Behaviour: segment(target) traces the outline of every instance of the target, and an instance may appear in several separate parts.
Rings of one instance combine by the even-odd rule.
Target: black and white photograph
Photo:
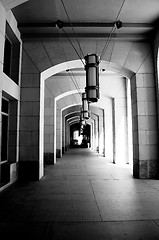
[[[159,0],[0,0],[0,156],[0,240],[155,240],[159,240]]]

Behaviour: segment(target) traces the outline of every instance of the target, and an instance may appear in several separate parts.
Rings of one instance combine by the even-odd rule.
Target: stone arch
[[[61,63],[54,66],[44,71],[40,74],[40,87],[41,85],[40,92],[40,137],[39,135],[40,143],[40,149],[39,151],[40,155],[40,159],[41,163],[40,166],[44,165],[43,164],[43,156],[44,150],[42,146],[43,146],[44,142],[44,135],[43,137],[44,129],[44,94],[45,80],[46,80],[53,75],[54,75],[60,72],[65,71],[68,69],[82,68],[84,67],[82,62],[79,58],[78,60],[74,60]],[[113,71],[129,79],[135,74],[132,71],[117,64],[106,61],[101,61],[100,66],[101,69],[105,69],[107,71]],[[77,90],[72,90],[74,91],[67,92],[60,95],[55,98],[55,102],[64,97],[74,93],[77,93]],[[56,157],[54,153],[54,160],[56,163],[55,157]],[[56,136],[54,140],[56,143]],[[42,173],[43,169],[41,172]]]
[[[73,106],[77,106],[77,104],[73,104],[69,105],[68,106],[63,108],[60,110],[61,118],[60,123],[61,121],[61,130],[60,128],[61,133],[61,137],[58,141],[58,143],[60,139],[61,149],[61,151],[59,148],[58,152],[59,152],[57,155],[57,126],[56,128],[57,119],[56,115],[57,111],[57,102],[61,99],[66,97],[70,95],[76,94],[79,92],[76,90],[71,90],[73,91],[68,91],[59,95],[56,98],[55,96],[54,103],[54,163],[56,163],[56,158],[57,156],[62,157],[62,111],[67,108]],[[82,91],[84,91],[84,89],[79,89]]]
[[[81,111],[80,110],[81,104],[78,105],[68,106],[62,109],[63,127],[62,125],[63,129],[62,136],[63,139],[62,140],[62,153],[66,153],[64,152],[68,150],[68,148],[66,142],[66,131],[65,133],[66,129],[65,122],[66,118],[70,117],[68,116],[73,116],[77,114],[79,115]],[[68,109],[68,113],[66,113],[67,111]]]

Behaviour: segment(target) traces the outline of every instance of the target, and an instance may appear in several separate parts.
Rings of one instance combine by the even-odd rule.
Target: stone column
[[[96,124],[94,119],[92,117],[92,148],[95,152],[96,148],[96,144],[95,146],[96,141],[96,137],[95,128],[95,124]]]
[[[61,108],[60,110],[57,106],[56,113],[56,156],[57,158],[61,158],[62,156],[62,113]]]
[[[112,133],[113,137],[113,163],[116,163],[116,128],[115,113],[115,98],[113,98],[112,101],[112,129],[113,135]]]
[[[104,147],[105,149],[104,142],[104,116],[103,109],[98,108],[91,106],[91,112],[98,117],[98,132],[99,144],[99,148],[98,150],[99,154],[103,155],[104,153]]]
[[[133,123],[133,171],[134,177],[139,178],[156,178],[158,171],[158,133],[157,116],[157,112],[156,95],[154,73],[142,73],[140,74],[136,74],[131,80],[132,109]]]
[[[20,143],[19,166],[19,178],[22,180],[37,180],[41,178],[43,174],[43,164],[39,161],[44,159],[40,159],[39,143],[40,127],[40,73],[31,60],[24,50],[23,52],[22,70],[21,87],[21,95],[20,118]]]
[[[65,152],[65,117],[62,113],[62,154],[66,153]]]
[[[99,115],[99,154],[104,155],[105,148],[104,141],[104,116],[103,112],[105,112],[101,109],[100,108]]]
[[[92,119],[91,123],[91,127],[90,136],[91,140],[90,138],[91,142],[90,140],[91,145],[91,149],[93,149],[94,145],[94,122]]]
[[[92,111],[91,113],[91,117],[94,121],[94,149],[95,151],[99,151],[99,136],[98,138],[99,134],[99,130],[98,132],[99,128],[99,122],[97,114],[96,116]]]
[[[69,151],[70,147],[70,127],[67,120],[66,119],[65,117],[65,151]]]
[[[105,99],[105,106],[104,110],[105,114],[105,157],[113,162],[113,109],[112,111],[113,105],[113,99],[111,98],[107,99]]]
[[[126,105],[126,98],[124,97],[113,98],[113,162],[116,163],[121,164],[125,164],[127,163],[128,153],[128,143],[127,138],[128,140],[127,122]]]
[[[45,164],[54,164],[54,105],[55,105],[53,96],[51,95],[50,90],[49,92],[46,84],[45,89],[45,101],[44,116],[45,114],[44,121],[44,158]]]
[[[131,98],[130,81],[128,78],[126,81],[126,112],[127,128],[127,159],[126,163],[130,164],[132,167],[133,161],[133,157],[132,140],[132,115]]]

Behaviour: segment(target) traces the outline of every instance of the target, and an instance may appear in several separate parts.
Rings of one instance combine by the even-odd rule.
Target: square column
[[[99,151],[99,139],[98,134],[99,124],[99,120],[98,116],[94,115],[95,114],[91,112],[91,118],[93,119],[94,123],[94,143],[93,150],[95,151]]]
[[[90,105],[91,113],[94,115],[98,117],[98,134],[99,148],[98,150],[99,154],[104,155],[105,153],[105,148],[104,133],[105,132],[104,129],[104,110],[102,109],[91,106]]]
[[[145,74],[141,73],[142,74],[136,74],[131,80],[132,109],[133,124],[133,171],[134,177],[139,178],[156,178],[158,173],[158,134],[157,115],[156,96],[155,81],[154,74],[149,73]]]
[[[43,175],[43,159],[40,155],[40,142],[39,138],[40,134],[40,74],[38,70],[24,51],[23,52],[22,70],[21,85],[21,93],[20,116],[20,131],[19,138],[20,136],[19,157],[19,178],[22,180],[36,180],[40,179]]]
[[[56,156],[57,158],[61,158],[62,156],[62,113],[61,109],[57,108],[59,107],[57,105],[56,114]]]
[[[45,87],[45,101],[44,116],[45,114],[44,121],[44,158],[45,164],[54,164],[54,127],[55,115],[54,117],[55,111],[54,112],[55,104],[55,100],[51,94],[47,87],[47,82],[46,80]]]
[[[67,120],[66,119],[65,117],[65,151],[69,151],[70,147],[70,126]]]
[[[65,152],[65,117],[62,113],[62,154],[66,153]]]
[[[120,164],[126,164],[128,159],[128,147],[127,134],[128,136],[127,128],[127,124],[126,105],[126,98],[122,97],[115,98],[112,100],[113,106],[112,118],[113,122],[113,163]]]

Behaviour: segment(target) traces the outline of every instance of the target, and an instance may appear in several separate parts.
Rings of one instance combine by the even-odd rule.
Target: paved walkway
[[[121,168],[105,160],[105,158],[99,157],[88,149],[72,149],[69,153],[65,154],[62,159],[58,159],[57,164],[45,167],[45,175],[39,182],[21,183],[17,183],[6,190],[0,193],[0,240],[12,239],[29,240],[39,240],[43,239],[48,240],[108,240],[121,239],[144,240],[159,239],[159,181],[155,180],[141,180],[133,179],[132,174],[129,168]]]

